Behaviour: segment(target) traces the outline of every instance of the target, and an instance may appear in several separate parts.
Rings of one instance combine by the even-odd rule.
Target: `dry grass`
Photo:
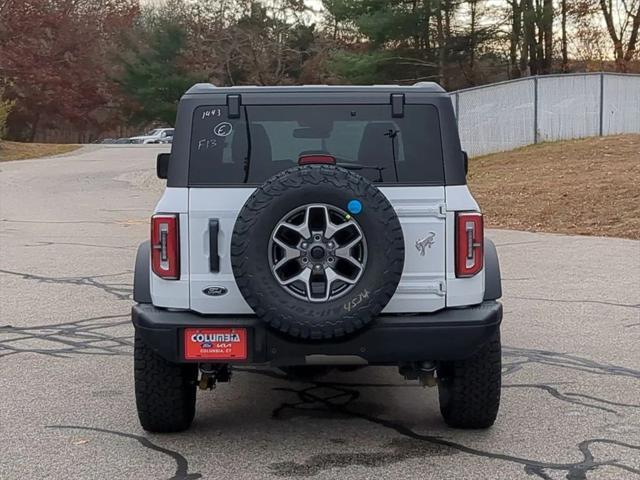
[[[621,237],[640,239],[640,135],[624,135],[535,145],[513,151],[470,159],[469,184],[474,195],[482,207],[489,227],[574,234]]]
[[[29,159],[38,158],[67,153],[77,149],[81,145],[73,144],[55,144],[33,143],[28,143],[4,141],[0,141],[0,161],[7,161]]]

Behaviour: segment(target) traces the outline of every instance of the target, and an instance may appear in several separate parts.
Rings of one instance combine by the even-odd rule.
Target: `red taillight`
[[[456,214],[456,277],[470,277],[475,275],[483,269],[483,221],[482,214],[474,212],[461,212]]]
[[[151,256],[152,270],[155,274],[164,279],[171,280],[179,279],[180,275],[179,229],[178,216],[174,214],[159,214],[153,216],[151,220]]]
[[[324,154],[309,154],[307,155],[303,155],[299,157],[298,163],[300,166],[314,164],[325,164],[336,165],[336,158],[330,155]]]

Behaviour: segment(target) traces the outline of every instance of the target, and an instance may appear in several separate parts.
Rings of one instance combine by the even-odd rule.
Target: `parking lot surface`
[[[544,479],[640,478],[640,241],[501,231],[489,231],[498,248],[502,267],[505,315],[502,328],[504,372],[503,400],[497,424],[488,431],[460,431],[447,428],[438,414],[437,391],[403,380],[394,368],[369,368],[348,373],[331,373],[313,382],[289,381],[276,369],[235,369],[231,383],[219,385],[213,392],[199,392],[196,419],[191,430],[181,434],[159,435],[144,433],[137,421],[133,392],[131,307],[133,262],[137,245],[148,237],[148,218],[162,188],[153,177],[155,156],[162,147],[87,147],[68,157],[0,163],[0,479],[44,478],[141,479],[373,478]]]

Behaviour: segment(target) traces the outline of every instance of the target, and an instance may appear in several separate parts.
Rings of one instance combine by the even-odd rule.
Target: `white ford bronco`
[[[209,84],[194,85],[180,100],[171,153],[158,156],[157,174],[168,183],[151,219],[151,239],[139,246],[135,270],[132,320],[135,327],[135,389],[138,413],[143,428],[156,433],[188,429],[195,415],[196,391],[229,380],[233,365],[265,365],[298,372],[323,366],[394,365],[407,378],[438,386],[441,412],[447,425],[460,428],[487,428],[494,423],[499,407],[501,380],[501,348],[499,330],[502,317],[500,272],[495,247],[484,235],[482,214],[466,185],[467,156],[461,149],[451,98],[435,83],[420,83],[413,86],[326,86],[217,88]]]

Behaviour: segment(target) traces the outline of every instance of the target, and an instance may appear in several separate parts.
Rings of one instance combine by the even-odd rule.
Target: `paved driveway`
[[[199,393],[197,418],[190,432],[168,435],[146,435],[137,422],[133,397],[131,348],[133,331],[128,318],[131,301],[132,271],[136,245],[148,236],[147,219],[161,189],[151,175],[157,147],[104,147],[54,159],[0,163],[0,479],[36,478],[238,479],[275,478],[494,478],[638,478],[640,474],[640,241],[498,231],[488,232],[498,246],[503,270],[505,315],[503,333],[505,374],[502,406],[496,427],[484,432],[463,432],[445,428],[438,414],[437,392],[403,380],[393,368],[372,368],[345,374],[330,374],[316,383],[291,382],[268,370],[238,370],[230,384],[221,384],[214,392]]]

